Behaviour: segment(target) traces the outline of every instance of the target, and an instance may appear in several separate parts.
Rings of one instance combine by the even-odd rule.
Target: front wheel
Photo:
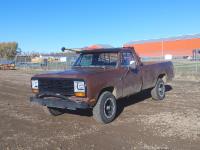
[[[164,82],[160,77],[157,81],[157,82],[154,88],[152,89],[151,94],[153,99],[156,100],[163,100],[165,97],[165,83]]]
[[[116,100],[112,93],[107,91],[106,91],[102,93],[99,98],[97,103],[93,109],[93,116],[97,121],[98,122],[106,124],[112,122],[114,119],[115,118],[117,109]]]

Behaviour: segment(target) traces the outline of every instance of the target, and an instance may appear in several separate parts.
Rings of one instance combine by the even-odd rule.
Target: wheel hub
[[[114,106],[113,102],[111,98],[107,98],[107,99],[104,104],[104,113],[107,118],[111,118],[113,116],[114,112]]]
[[[158,90],[159,94],[159,95],[163,97],[165,93],[165,86],[162,82],[161,84],[160,82]]]

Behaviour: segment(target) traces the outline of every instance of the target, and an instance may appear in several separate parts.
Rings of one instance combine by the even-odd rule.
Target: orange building
[[[81,49],[88,50],[96,49],[107,48],[114,48],[110,45],[106,44],[93,44],[95,45],[91,45],[83,48]]]
[[[171,38],[166,38],[154,40],[150,40],[138,41],[130,42],[126,44],[122,45],[125,47],[134,47],[136,51],[140,56],[145,57],[160,57],[168,54],[174,56],[192,56],[192,51],[195,49],[199,49],[200,47],[200,34],[195,34],[197,35],[189,35]]]

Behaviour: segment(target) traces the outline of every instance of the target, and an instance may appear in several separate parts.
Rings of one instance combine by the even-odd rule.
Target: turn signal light
[[[38,89],[32,89],[32,92],[36,94],[40,92],[39,91]]]
[[[86,96],[84,92],[77,92],[76,91],[75,96],[80,97],[85,97]]]

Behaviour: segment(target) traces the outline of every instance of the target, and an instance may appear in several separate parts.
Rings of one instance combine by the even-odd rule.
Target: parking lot
[[[23,149],[27,150],[32,149],[55,149],[59,150],[66,149],[115,149],[119,150],[136,149],[169,150],[174,149],[189,150],[187,149],[199,150],[200,144],[200,82],[194,80],[176,79],[166,86],[167,90],[165,101],[153,101],[147,91],[118,101],[118,115],[114,122],[106,125],[98,124],[93,118],[90,110],[82,111],[68,111],[63,115],[55,117],[47,115],[41,106],[30,104],[29,99],[30,95],[31,97],[30,78],[33,75],[14,70],[9,71],[0,71],[0,149]]]

